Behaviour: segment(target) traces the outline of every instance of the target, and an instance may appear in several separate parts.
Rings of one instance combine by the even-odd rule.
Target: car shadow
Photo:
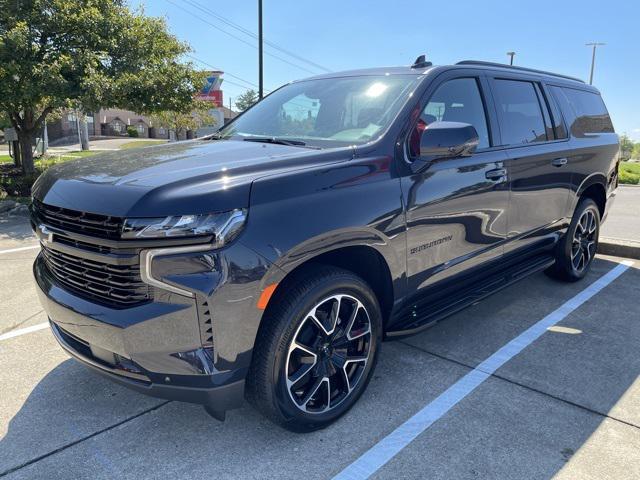
[[[281,430],[248,406],[228,413],[225,423],[210,418],[200,406],[154,399],[132,392],[92,372],[72,360],[63,361],[36,384],[8,424],[6,435],[0,439],[0,473],[15,470],[26,478],[38,477],[38,464],[45,471],[57,471],[58,478],[119,477],[139,472],[140,477],[241,478],[326,478],[334,475],[467,373],[469,368],[396,341],[384,344],[380,362],[369,387],[356,406],[337,423],[321,431],[303,435]],[[551,331],[509,363],[511,370],[498,372],[510,381],[491,378],[422,435],[380,473],[385,478],[406,467],[413,469],[406,475],[427,478],[464,478],[472,472],[479,478],[551,478],[560,471],[601,426],[606,418],[593,412],[620,415],[621,401],[640,374],[637,352],[640,327],[625,324],[624,309],[615,307],[632,294],[637,297],[640,271],[631,268],[593,301],[579,320],[569,317],[561,325],[584,332],[578,335]],[[464,323],[482,321],[488,338],[501,337],[505,317],[523,332],[526,328],[585,286],[564,285],[532,277],[445,321],[449,351],[468,347]],[[606,359],[598,349],[594,361],[586,362],[587,351],[598,343],[616,348]],[[605,260],[597,261],[590,282],[618,264]],[[518,304],[516,294],[534,296],[548,293],[550,301],[530,302],[529,298]],[[513,295],[512,310],[504,307],[504,295]],[[590,397],[598,400],[584,408],[575,407]],[[486,310],[488,318],[493,307],[493,321],[478,319]],[[588,368],[576,369],[575,364],[585,361]],[[408,453],[418,447],[418,460]],[[566,399],[558,391],[564,384]],[[608,374],[604,387],[598,383]],[[600,307],[608,314],[603,319]]]

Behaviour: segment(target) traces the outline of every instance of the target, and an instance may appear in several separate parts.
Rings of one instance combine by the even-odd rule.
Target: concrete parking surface
[[[640,241],[640,186],[630,185],[620,185],[617,191],[616,198],[611,210],[611,213],[602,227],[601,234],[604,237],[623,240],[627,240]]]
[[[30,269],[38,249],[22,249],[34,244],[24,220],[0,221],[0,471],[8,479],[65,478],[329,478],[338,475],[397,428],[508,343],[616,268],[624,259],[599,256],[586,280],[572,284],[558,283],[541,274],[534,275],[444,321],[418,336],[383,344],[380,361],[371,384],[357,405],[333,426],[311,434],[293,434],[271,424],[248,406],[228,413],[224,424],[212,419],[199,406],[153,399],[130,391],[103,379],[67,357],[46,328],[7,338],[7,334],[47,322],[36,299]],[[611,283],[576,308],[561,310],[561,320],[493,373],[373,473],[373,478],[512,479],[534,478],[589,479],[611,478],[622,479],[640,478],[640,305],[640,262],[636,261]]]

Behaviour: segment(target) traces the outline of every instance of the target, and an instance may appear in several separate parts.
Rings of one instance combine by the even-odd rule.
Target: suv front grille
[[[117,240],[120,238],[123,222],[123,218],[102,215],[78,211],[47,205],[34,199],[32,207],[36,223],[41,223],[67,231],[78,233],[90,236]]]
[[[125,307],[145,302],[151,298],[150,286],[141,280],[139,265],[114,265],[75,256],[52,249],[42,245],[42,254],[48,270],[60,283],[73,290],[82,296],[91,297],[110,306],[120,306]]]

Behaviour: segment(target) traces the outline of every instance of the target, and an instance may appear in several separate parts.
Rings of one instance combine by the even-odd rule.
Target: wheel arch
[[[384,323],[389,319],[397,295],[398,285],[402,277],[393,269],[393,265],[379,249],[368,243],[361,243],[348,245],[336,246],[311,253],[305,248],[306,255],[297,249],[282,257],[274,266],[279,272],[267,276],[271,285],[263,285],[264,289],[275,284],[275,288],[271,293],[262,318],[268,317],[269,308],[277,302],[279,296],[284,294],[289,286],[310,273],[319,266],[331,266],[344,269],[353,273],[363,279],[371,288],[379,301]]]
[[[606,191],[607,178],[601,174],[594,174],[585,179],[578,190],[576,203],[574,206],[574,210],[582,198],[590,198],[597,204],[601,218],[604,216],[606,207],[607,195]]]

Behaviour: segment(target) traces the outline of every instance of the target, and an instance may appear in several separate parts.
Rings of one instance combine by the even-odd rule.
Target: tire
[[[574,282],[584,278],[590,269],[597,250],[600,225],[600,213],[597,205],[591,198],[585,198],[580,201],[573,215],[569,228],[557,246],[555,264],[546,271],[547,274],[557,279],[569,282]]]
[[[247,381],[246,396],[250,403],[271,420],[287,429],[298,432],[307,432],[325,427],[347,412],[355,403],[366,388],[376,364],[382,333],[382,319],[379,304],[371,288],[359,277],[348,271],[332,267],[319,266],[287,282],[282,291],[277,292],[267,310],[257,337]]]

